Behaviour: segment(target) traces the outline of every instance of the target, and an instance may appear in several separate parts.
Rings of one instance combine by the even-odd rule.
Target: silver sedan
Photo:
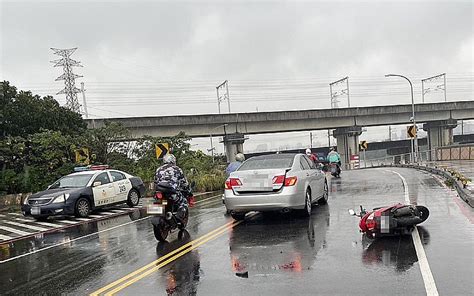
[[[224,196],[226,208],[236,220],[244,219],[246,213],[252,211],[275,211],[288,212],[292,210],[298,210],[307,216],[311,216],[311,208],[314,203],[325,204],[328,199],[328,187],[325,173],[318,169],[314,163],[305,154],[274,154],[254,157],[245,161],[235,172],[231,173],[225,184],[225,191]]]

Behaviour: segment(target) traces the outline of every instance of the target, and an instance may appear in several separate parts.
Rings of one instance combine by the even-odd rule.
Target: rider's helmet
[[[163,158],[163,162],[166,164],[171,164],[175,165],[176,163],[176,157],[172,154],[166,154]]]
[[[305,151],[306,155],[309,156],[312,154],[311,149],[307,148]]]
[[[243,162],[245,160],[245,156],[241,153],[237,153],[235,157],[236,161],[241,162]]]

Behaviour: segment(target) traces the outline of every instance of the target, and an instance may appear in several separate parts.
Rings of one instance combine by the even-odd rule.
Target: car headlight
[[[61,195],[60,195],[54,198],[53,203],[60,203],[64,202],[68,199],[70,195],[68,194],[63,194]]]

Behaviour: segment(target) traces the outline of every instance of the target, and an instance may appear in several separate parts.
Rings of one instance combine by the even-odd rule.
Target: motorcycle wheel
[[[427,208],[423,206],[416,206],[417,209],[419,213],[419,217],[420,217],[422,221],[420,222],[423,222],[428,218],[429,214],[429,212],[428,208]]]
[[[189,219],[189,212],[187,208],[186,211],[185,215],[183,219],[181,219],[181,223],[178,226],[179,229],[182,230],[186,227]]]
[[[167,237],[168,237],[169,231],[169,230],[165,228],[162,224],[154,226],[153,225],[154,234],[156,239],[161,242],[165,242]]]

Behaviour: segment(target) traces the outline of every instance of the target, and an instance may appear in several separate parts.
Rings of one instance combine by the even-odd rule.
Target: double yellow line
[[[90,296],[107,295],[113,295],[154,272],[181,257],[205,243],[221,235],[230,229],[243,222],[241,221],[232,221],[190,242],[150,263],[131,273],[90,294]]]

